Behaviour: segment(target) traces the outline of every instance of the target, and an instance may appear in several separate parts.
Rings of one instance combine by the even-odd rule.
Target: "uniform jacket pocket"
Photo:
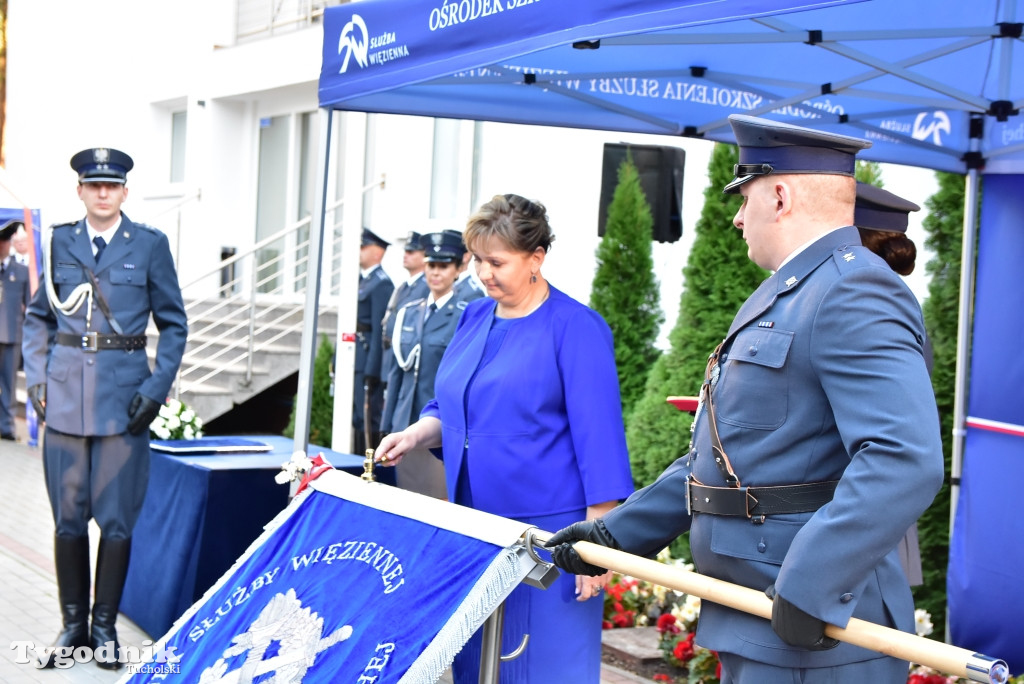
[[[111,269],[109,272],[109,278],[111,283],[116,285],[139,286],[145,286],[147,282],[147,278],[145,270],[125,269]]]
[[[790,331],[762,328],[751,328],[738,332],[723,364],[720,378],[714,395],[716,418],[721,422],[741,427],[759,429],[776,429],[785,422],[788,411],[789,376],[786,363],[794,335]]]
[[[55,284],[61,284],[76,285],[87,281],[83,268],[79,263],[75,262],[58,261],[53,268],[53,279]]]
[[[115,381],[119,386],[132,387],[137,387],[150,377],[151,374],[147,363],[141,366],[134,364],[123,363],[114,367],[114,373]],[[145,357],[144,352],[134,352],[141,353],[143,360]]]

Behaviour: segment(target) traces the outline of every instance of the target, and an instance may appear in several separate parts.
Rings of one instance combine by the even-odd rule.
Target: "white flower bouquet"
[[[203,421],[194,411],[182,402],[176,399],[170,398],[160,409],[157,416],[150,425],[150,435],[151,439],[170,440],[192,440],[203,436]]]

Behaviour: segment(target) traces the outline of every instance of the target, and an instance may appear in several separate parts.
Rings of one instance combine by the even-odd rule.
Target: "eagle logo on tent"
[[[369,36],[365,22],[359,15],[353,14],[351,19],[344,27],[340,35],[338,51],[339,56],[345,50],[345,56],[339,73],[346,73],[350,59],[354,56],[357,64],[364,69],[368,64],[367,55],[369,43]]]

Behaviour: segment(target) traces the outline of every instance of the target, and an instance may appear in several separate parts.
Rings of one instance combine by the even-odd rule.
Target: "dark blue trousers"
[[[127,433],[109,436],[79,436],[62,433],[46,427],[43,453],[44,474],[58,536],[78,537],[87,535],[89,518],[95,519],[103,538],[110,540],[129,539],[141,509],[148,484],[150,453],[148,429],[138,436]]]

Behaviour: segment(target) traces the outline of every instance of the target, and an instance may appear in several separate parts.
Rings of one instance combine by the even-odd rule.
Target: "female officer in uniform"
[[[907,235],[909,211],[917,211],[921,208],[916,204],[876,186],[858,181],[855,208],[855,222],[861,237],[862,244],[883,259],[897,273],[906,277],[913,272],[916,264],[916,245]],[[917,527],[916,523],[911,526],[897,547],[901,563],[911,587],[924,583]],[[933,354],[930,341],[925,337],[925,361],[930,374],[932,368]]]
[[[465,251],[460,234],[438,232],[421,236],[420,243],[425,252],[425,276],[429,296],[411,301],[397,311],[395,322],[395,334],[391,349],[395,360],[388,378],[388,393],[381,424],[382,432],[395,432],[403,430],[418,419],[421,410],[434,396],[434,380],[443,355],[453,336],[462,311],[466,308],[466,302],[456,297],[453,289]],[[406,458],[397,470],[397,484],[401,488],[445,499],[444,469],[441,462],[425,450],[419,450]]]

